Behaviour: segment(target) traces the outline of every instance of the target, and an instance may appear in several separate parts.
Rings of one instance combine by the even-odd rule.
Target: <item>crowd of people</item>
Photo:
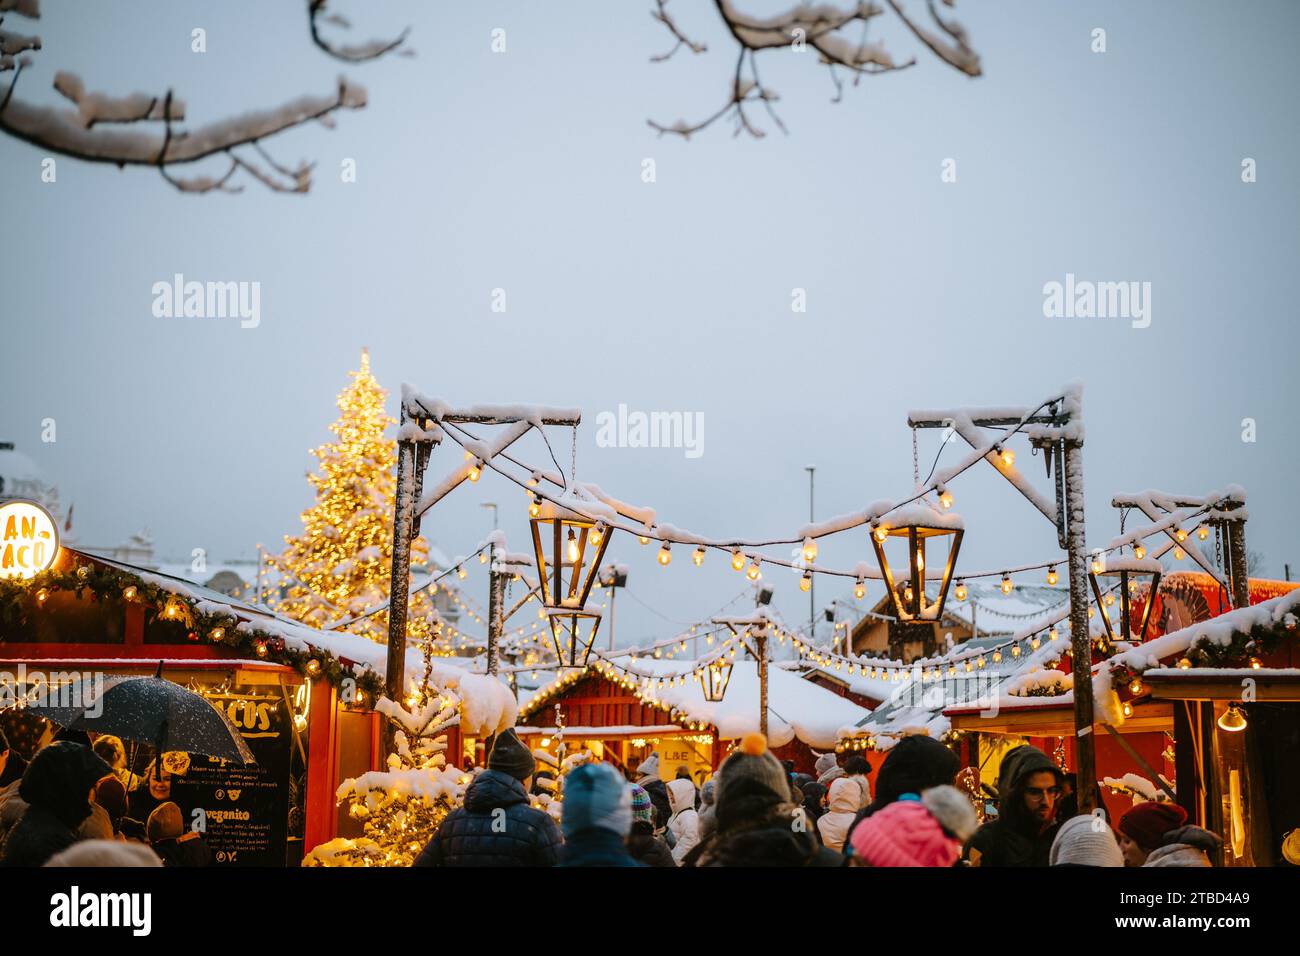
[[[141,776],[127,768],[125,748],[118,737],[63,730],[26,759],[17,752],[0,729],[0,867],[71,866],[207,866],[212,856],[200,833],[187,826],[181,807],[171,799],[171,775],[155,760]]]
[[[1150,801],[1133,806],[1114,825],[1103,809],[1079,815],[1070,777],[1039,749],[1025,745],[1006,754],[999,770],[997,803],[981,826],[972,800],[954,785],[961,764],[946,745],[925,736],[907,736],[885,755],[872,796],[869,762],[857,754],[840,763],[835,754],[819,755],[814,774],[796,773],[772,754],[761,734],[746,735],[710,780],[698,788],[685,771],[665,782],[654,753],[627,778],[609,764],[592,761],[565,776],[560,825],[529,799],[538,764],[512,730],[498,735],[486,764],[467,789],[463,806],[451,811],[416,860],[414,866],[640,866],[663,867],[819,866],[914,867],[990,866],[1209,866],[1221,843],[1215,835],[1186,823],[1186,812],[1176,804]]]
[[[627,778],[608,763],[590,762],[565,775],[559,825],[533,799],[538,760],[511,729],[497,735],[485,768],[476,772],[461,806],[451,811],[416,859],[414,866],[640,866],[665,867],[818,866],[1026,867],[1047,866],[1210,866],[1222,844],[1216,835],[1187,823],[1186,812],[1175,803],[1138,803],[1113,823],[1102,810],[1079,815],[1070,778],[1040,749],[1022,745],[1005,754],[998,773],[996,806],[980,826],[975,803],[954,785],[960,766],[954,751],[928,736],[907,736],[886,753],[872,793],[870,764],[857,754],[840,763],[835,754],[820,754],[812,774],[798,773],[775,757],[760,734],[745,736],[713,776],[699,788],[685,771],[665,782],[654,753]],[[201,834],[188,827],[165,767],[153,760],[141,776],[128,769],[124,747],[116,737],[62,731],[25,761],[0,733],[0,866],[64,866],[91,865],[206,866],[212,858]]]

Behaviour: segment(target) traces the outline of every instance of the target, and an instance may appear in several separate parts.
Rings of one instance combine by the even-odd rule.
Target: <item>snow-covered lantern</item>
[[[1094,560],[1094,565],[1100,563],[1100,569],[1096,571],[1090,570],[1089,576],[1098,607],[1111,644],[1116,640],[1105,604],[1103,593],[1098,578],[1119,578],[1120,628],[1120,639],[1129,642],[1133,640],[1131,629],[1131,597],[1137,584],[1141,583],[1144,575],[1150,575],[1150,582],[1136,639],[1138,643],[1145,641],[1155,596],[1158,591],[1163,569],[1159,562],[1152,558],[1121,555],[1107,558],[1103,556]],[[1108,589],[1106,596],[1111,596]]]
[[[950,512],[942,514],[919,501],[890,512],[871,528],[871,539],[896,617],[901,621],[939,621],[942,613],[964,531],[961,517]],[[939,586],[936,599],[931,603],[926,593],[927,574],[934,568],[934,546],[946,538],[948,542],[946,559],[942,559],[942,573],[937,579]],[[908,548],[907,575],[900,577],[888,560],[885,545],[892,538],[906,541]]]
[[[582,609],[596,580],[598,568],[609,542],[610,532],[606,526],[548,501],[543,504],[538,515],[530,519],[543,605],[548,608]]]
[[[558,662],[563,667],[585,667],[587,663],[602,616],[601,612],[563,607],[546,607],[545,611],[549,622]]]
[[[710,661],[705,665],[702,676],[703,693],[706,701],[717,702],[723,700],[734,666],[730,660],[722,657]]]

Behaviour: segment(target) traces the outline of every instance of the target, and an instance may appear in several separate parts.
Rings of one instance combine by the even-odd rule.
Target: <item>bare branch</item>
[[[815,50],[819,62],[829,67],[835,88],[834,103],[842,98],[843,84],[834,69],[839,66],[853,73],[855,85],[861,77],[907,69],[917,63],[916,57],[897,63],[883,43],[867,41],[868,23],[884,14],[886,9],[874,0],[860,0],[846,10],[827,4],[803,3],[770,17],[754,17],[739,11],[731,0],[714,0],[715,9],[740,49],[731,98],[724,107],[705,120],[692,124],[681,120],[669,126],[647,121],[655,131],[688,137],[730,113],[736,119],[736,129],[759,139],[764,132],[750,121],[745,110],[746,102],[761,101],[773,121],[784,132],[785,128],[771,105],[779,97],[759,80],[756,65],[757,53],[782,48]],[[909,20],[895,0],[888,0],[889,6],[919,40],[944,61],[973,77],[980,75],[979,58],[969,46],[965,29],[955,21],[944,21],[935,10],[933,0],[927,0],[934,22],[953,42],[947,42]],[[692,42],[667,12],[667,0],[655,0],[657,8],[650,16],[664,25],[677,42],[668,53],[652,57],[652,62],[664,62],[685,44],[695,53],[704,52],[704,45]],[[855,42],[842,34],[855,23],[862,24],[862,36]],[[748,65],[749,79],[741,81],[743,66]]]
[[[309,22],[311,37],[316,46],[334,58],[351,63],[356,63],[377,59],[401,46],[405,41],[409,33],[409,27],[404,29],[397,38],[391,40],[375,39],[362,44],[352,45],[335,45],[324,37],[320,30],[320,24],[325,23],[344,29],[349,29],[351,25],[344,17],[332,14],[327,16],[322,16],[326,7],[327,0],[308,0]]]
[[[707,52],[707,45],[693,42],[678,28],[675,22],[668,13],[666,7],[668,0],[656,0],[657,10],[651,12],[652,18],[662,23],[677,40],[673,48],[667,53],[651,57],[651,62],[662,62],[672,57],[677,50],[684,45],[696,54]]]

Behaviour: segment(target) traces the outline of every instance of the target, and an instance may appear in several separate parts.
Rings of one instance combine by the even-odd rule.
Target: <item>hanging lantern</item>
[[[959,580],[955,588],[955,595],[959,601],[965,601],[967,597],[967,588],[963,581]]]
[[[720,658],[708,663],[704,669],[703,692],[706,701],[717,702],[723,699],[731,676],[734,665],[728,660]]]
[[[894,512],[896,519],[903,519],[895,526],[878,525],[871,539],[897,619],[901,621],[940,620],[964,531],[959,518],[953,514],[942,515],[927,506],[914,504]],[[926,548],[931,539],[951,536],[947,558],[939,582],[938,595],[931,604],[926,594]],[[905,580],[897,580],[886,554],[884,544],[890,538],[898,538],[908,541],[909,573]]]
[[[694,550],[692,557],[693,564],[698,567],[703,564],[706,554],[704,546],[699,546]]]
[[[1055,586],[1058,581],[1058,576],[1055,566],[1048,568],[1046,579],[1048,586]]]
[[[1114,595],[1109,591],[1103,596],[1098,577],[1119,578],[1120,622],[1120,641],[1133,641],[1131,630],[1131,598],[1142,575],[1152,575],[1136,639],[1139,643],[1145,641],[1151,617],[1151,611],[1159,586],[1163,569],[1156,559],[1120,556],[1110,558],[1099,575],[1094,572],[1089,577],[1097,605],[1104,608],[1115,603]],[[1109,613],[1103,615],[1107,636],[1112,643],[1117,639],[1112,629]]]
[[[546,501],[539,516],[530,520],[543,605],[548,608],[584,608],[609,540],[608,533],[602,535],[598,545],[590,541],[595,522]]]
[[[1240,732],[1248,726],[1248,722],[1239,704],[1231,703],[1224,714],[1218,719],[1217,724],[1220,729],[1229,732]]]
[[[566,607],[547,607],[546,611],[549,621],[557,658],[561,666],[582,668],[586,666],[602,616],[599,611],[590,611]]]
[[[1012,580],[1008,574],[1004,573],[1000,587],[1002,594],[1010,594],[1014,586]]]

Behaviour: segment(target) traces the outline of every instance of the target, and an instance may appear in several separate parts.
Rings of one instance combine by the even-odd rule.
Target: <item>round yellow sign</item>
[[[29,579],[52,565],[60,549],[57,524],[51,514],[40,504],[25,500],[11,500],[0,504],[0,577]]]

